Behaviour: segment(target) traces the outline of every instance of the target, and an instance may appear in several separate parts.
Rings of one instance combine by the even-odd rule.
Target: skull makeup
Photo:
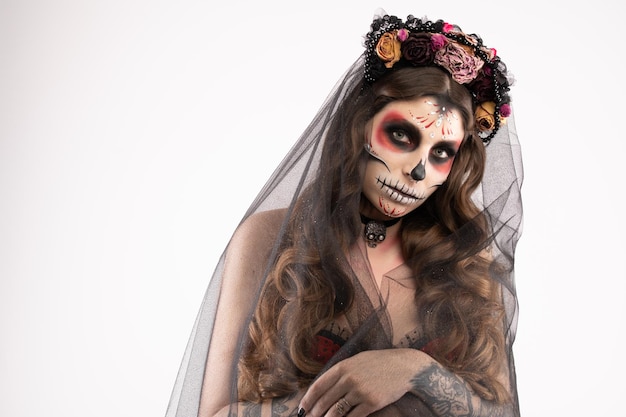
[[[367,143],[365,147],[372,157],[367,162],[363,188],[363,193],[372,205],[381,213],[388,217],[401,217],[419,207],[448,177],[454,160],[465,134],[462,119],[457,110],[441,106],[435,97],[427,96],[408,101],[396,101],[387,105],[372,119]]]

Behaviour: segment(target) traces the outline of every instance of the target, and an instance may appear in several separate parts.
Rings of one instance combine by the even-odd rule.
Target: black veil
[[[202,390],[209,396],[213,390],[228,391],[231,403],[237,401],[237,384],[233,378],[226,387],[214,387],[210,375],[206,373],[208,355],[223,339],[215,336],[216,324],[225,317],[239,317],[243,327],[247,325],[269,268],[280,248],[281,236],[287,232],[287,222],[282,220],[289,217],[315,177],[333,174],[320,171],[320,157],[329,127],[339,107],[354,89],[361,88],[365,59],[362,55],[342,76],[310,124],[275,170],[242,219],[240,226],[222,255],[211,279],[191,333],[173,389],[166,417],[189,417],[198,415]],[[515,129],[514,119],[511,115],[486,147],[487,161],[485,173],[481,185],[472,197],[488,221],[490,233],[487,243],[492,257],[501,266],[492,276],[501,284],[502,298],[505,308],[504,327],[511,394],[516,398],[515,375],[512,352],[512,346],[515,336],[518,310],[514,279],[514,258],[516,245],[522,229],[522,210],[520,190],[523,176],[521,153]],[[362,350],[401,346],[416,346],[422,343],[417,333],[409,331],[398,333],[397,328],[412,329],[391,322],[385,310],[392,304],[401,306],[407,303],[406,289],[411,290],[411,272],[401,268],[391,273],[388,285],[378,290],[362,281],[354,280],[354,303],[360,306],[357,312],[348,315],[344,328],[349,329],[350,342],[343,345],[326,366]],[[248,270],[257,275],[250,281],[255,283],[254,295],[237,303],[241,309],[218,315],[224,291],[242,259],[255,265]],[[364,245],[361,241],[362,251],[341,261],[355,276],[367,270]],[[236,374],[239,357],[242,351],[244,328],[238,334],[232,333],[228,336],[236,347],[234,355],[225,366]],[[314,218],[310,221],[319,221],[320,236],[337,213],[329,213],[330,219]],[[419,408],[426,416],[431,414],[424,406],[408,401],[406,407]],[[281,210],[281,219],[273,220],[263,215]],[[338,247],[326,250],[340,257]],[[333,245],[332,241],[320,239],[320,245]],[[331,196],[315,195],[316,199],[325,200]],[[238,233],[246,238],[237,238]]]

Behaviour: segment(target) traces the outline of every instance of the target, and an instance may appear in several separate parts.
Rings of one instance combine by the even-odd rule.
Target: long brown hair
[[[502,310],[497,287],[490,278],[489,269],[493,267],[485,245],[488,235],[485,221],[470,197],[481,181],[485,163],[484,145],[474,133],[473,108],[470,95],[464,87],[451,80],[448,74],[437,68],[403,68],[389,73],[373,85],[359,84],[345,97],[336,113],[327,133],[316,178],[299,199],[291,217],[249,328],[246,349],[240,362],[238,382],[240,400],[256,401],[285,395],[307,386],[324,366],[311,356],[316,334],[352,305],[354,294],[349,267],[339,253],[344,253],[360,234],[362,227],[358,218],[363,172],[367,156],[363,149],[368,121],[391,101],[414,99],[420,96],[432,96],[461,113],[466,134],[447,181],[419,208],[405,217],[402,224],[402,247],[405,258],[418,280],[416,299],[420,311],[429,312],[420,317],[426,335],[431,341],[429,354],[464,378],[483,398],[504,401],[508,391],[497,381],[504,353],[504,336],[500,324]],[[455,238],[462,231],[463,239]]]

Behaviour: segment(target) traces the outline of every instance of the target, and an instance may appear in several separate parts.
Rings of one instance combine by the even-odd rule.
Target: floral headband
[[[467,88],[470,92],[476,106],[475,117],[478,133],[485,144],[489,143],[511,112],[509,90],[514,80],[507,76],[506,66],[496,54],[496,49],[485,47],[479,35],[463,33],[459,27],[440,20],[434,22],[409,15],[405,23],[396,16],[385,15],[374,20],[370,31],[365,38],[366,58],[364,75],[366,82],[372,83],[395,67],[408,66],[437,66],[449,72],[453,79]]]

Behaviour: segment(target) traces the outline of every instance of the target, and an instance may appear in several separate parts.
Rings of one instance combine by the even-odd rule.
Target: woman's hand
[[[432,364],[433,360],[430,356],[420,351],[412,349],[388,349],[382,350],[365,351],[342,361],[334,365],[311,385],[300,402],[300,417],[305,413],[307,417],[339,417],[343,416],[356,417],[366,416],[373,413],[398,400],[405,394],[411,390],[411,379],[423,369]]]

